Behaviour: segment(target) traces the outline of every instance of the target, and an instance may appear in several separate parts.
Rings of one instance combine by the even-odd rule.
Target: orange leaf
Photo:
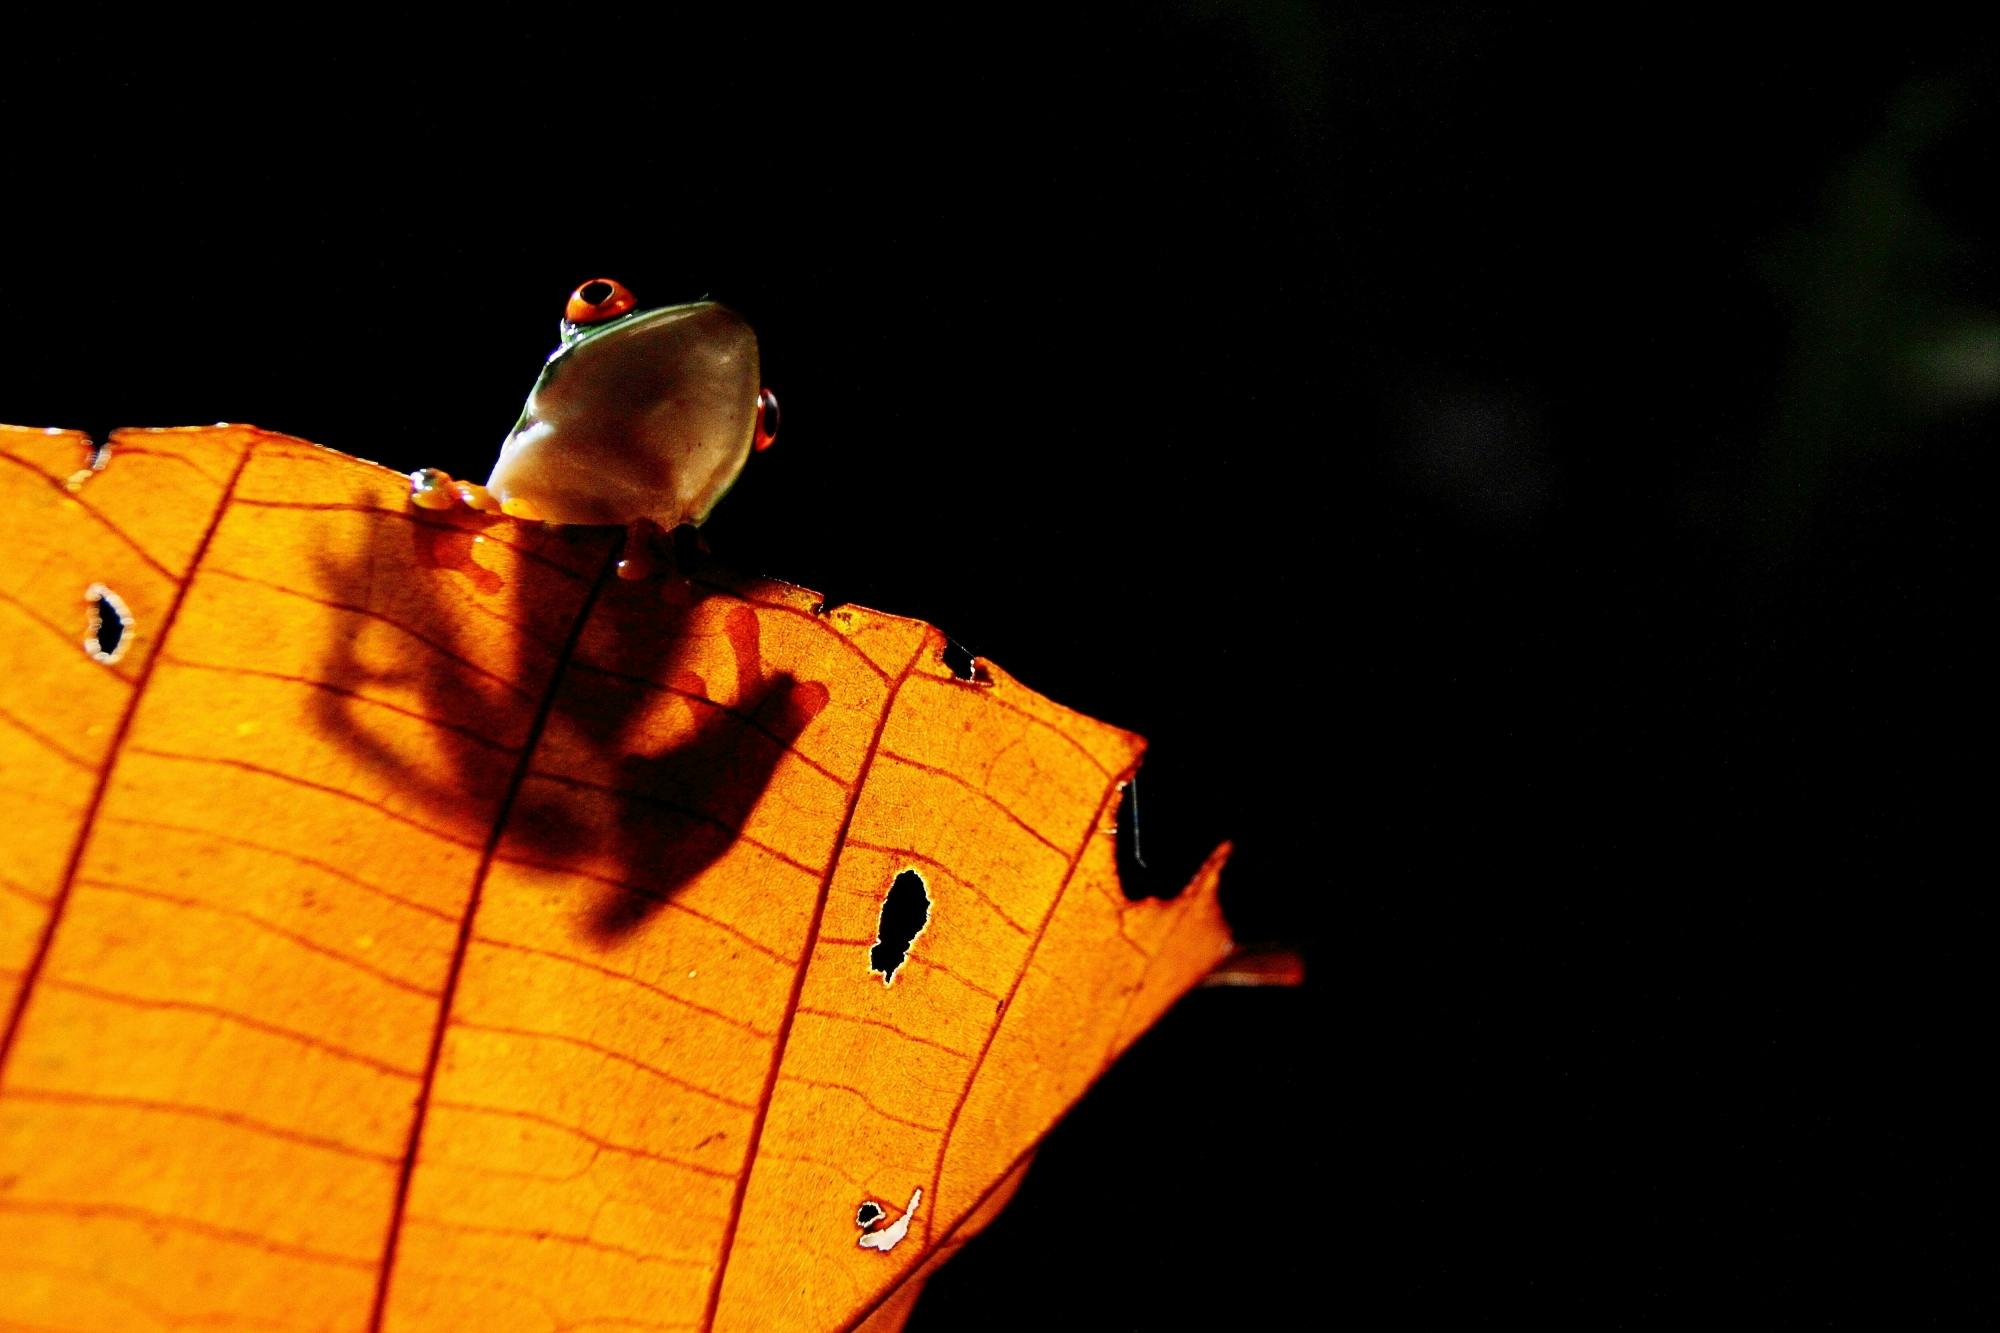
[[[410,508],[402,476],[303,442],[242,427],[118,433],[100,472],[78,434],[0,428],[0,508],[15,548],[0,577],[0,781],[10,805],[0,916],[0,1320],[87,1327],[242,1321],[323,1326],[897,1328],[925,1274],[998,1211],[1050,1125],[1128,1043],[1229,951],[1214,892],[1224,848],[1176,900],[1127,902],[1116,879],[1113,822],[1142,741],[1049,703],[990,667],[974,682],[954,677],[935,629],[768,582],[713,573],[627,584],[610,576],[618,534]]]

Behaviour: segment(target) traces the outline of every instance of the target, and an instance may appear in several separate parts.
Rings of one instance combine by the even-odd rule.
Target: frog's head
[[[751,452],[767,447],[776,436],[776,398],[761,386],[756,336],[739,314],[711,301],[640,311],[632,292],[613,280],[596,278],[579,286],[568,299],[558,348],[549,356],[486,485],[511,513],[558,523],[607,524],[648,517],[665,528],[702,521],[739,475]]]

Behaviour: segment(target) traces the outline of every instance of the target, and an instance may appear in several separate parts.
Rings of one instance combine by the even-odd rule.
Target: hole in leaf
[[[984,665],[966,648],[955,641],[948,641],[942,655],[942,660],[958,679],[974,683],[990,685],[992,680]]]
[[[1203,788],[1197,773],[1189,772],[1183,757],[1169,747],[1148,755],[1145,769],[1128,780],[1120,796],[1116,824],[1116,864],[1121,889],[1128,902],[1149,898],[1170,899],[1178,895],[1227,832],[1226,818],[1204,804],[1196,803]]]
[[[129,648],[133,617],[120,597],[103,584],[93,582],[86,591],[87,625],[83,648],[94,660],[108,665],[118,662]]]
[[[872,1200],[866,1200],[857,1209],[855,1220],[857,1226],[865,1229],[878,1222],[887,1214],[880,1204]]]
[[[915,870],[905,869],[897,875],[884,901],[878,927],[877,939],[869,953],[870,971],[882,975],[885,986],[890,985],[906,958],[911,945],[927,924],[931,904],[922,876]]]
[[[1148,867],[1144,858],[1138,807],[1139,796],[1137,774],[1124,784],[1117,813],[1117,861],[1121,886],[1127,899],[1135,901],[1147,896],[1145,885]]]

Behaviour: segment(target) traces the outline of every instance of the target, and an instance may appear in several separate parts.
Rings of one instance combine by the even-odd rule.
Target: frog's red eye
[[[757,407],[757,416],[753,444],[756,451],[768,449],[775,442],[779,424],[779,405],[776,395],[767,387],[760,391]]]
[[[630,290],[614,279],[599,278],[582,283],[571,295],[566,306],[565,319],[572,324],[585,325],[606,321],[630,311],[636,304],[636,299]]]

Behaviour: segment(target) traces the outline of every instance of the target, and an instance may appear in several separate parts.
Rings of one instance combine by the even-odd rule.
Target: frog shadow
[[[472,559],[480,531],[509,521],[409,512],[411,570],[398,580],[394,611],[366,611],[356,633],[327,637],[313,709],[320,734],[381,778],[399,806],[414,805],[434,827],[487,835],[493,861],[574,873],[593,890],[577,915],[583,935],[602,948],[624,941],[735,844],[789,749],[829,700],[827,686],[764,666],[759,618],[749,605],[698,579],[700,557],[688,541],[661,575],[637,584],[606,578],[589,615],[641,621],[640,631],[620,637],[616,670],[585,660],[572,644],[534,637],[531,579],[508,580]],[[445,720],[466,715],[468,690],[481,717],[535,720],[528,755],[484,729]],[[377,550],[327,572],[334,587],[379,587],[388,552]],[[733,669],[733,689],[713,690],[694,664],[715,664],[718,617]],[[586,528],[564,536],[613,558],[616,534]],[[510,671],[491,671],[493,621],[514,648]],[[431,724],[437,742],[411,751],[408,712]],[[548,678],[555,698],[532,697],[513,682]],[[392,651],[363,653],[363,636],[381,632]],[[419,701],[385,714],[380,699],[390,693]],[[493,812],[483,826],[467,827],[473,809]],[[549,659],[562,664],[549,679]]]

